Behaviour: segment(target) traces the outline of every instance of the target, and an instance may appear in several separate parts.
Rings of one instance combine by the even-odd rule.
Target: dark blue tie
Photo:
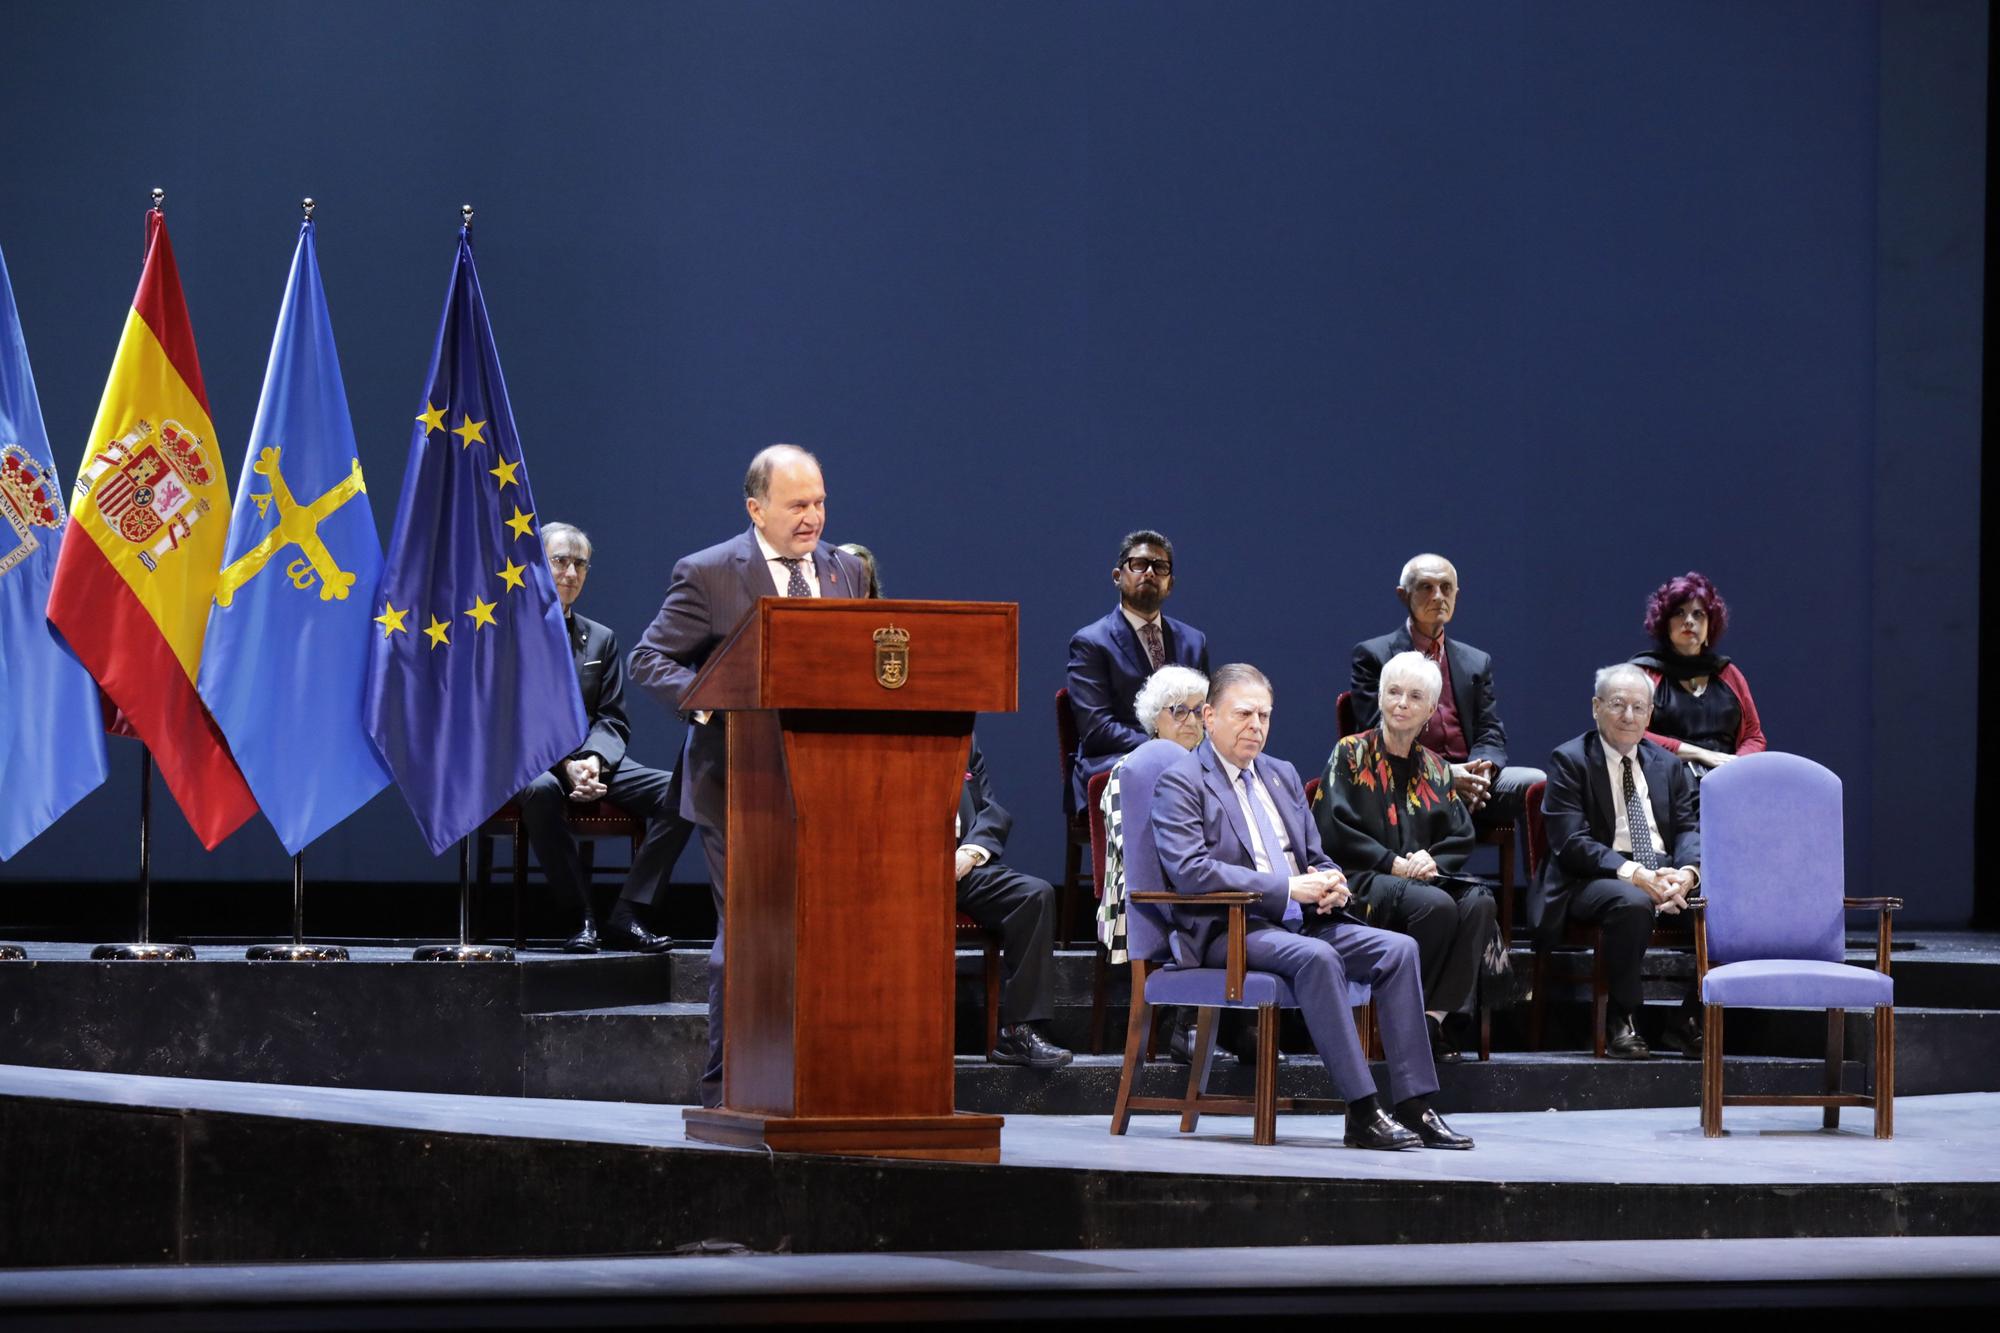
[[[1281,844],[1276,831],[1251,780],[1252,770],[1245,768],[1238,775],[1269,867],[1289,876],[1296,873],[1288,856],[1281,856]],[[1303,924],[1303,913],[1300,904],[1288,897],[1282,921],[1289,925]]]
[[[1622,776],[1623,798],[1626,810],[1632,848],[1632,859],[1648,870],[1658,869],[1663,862],[1662,854],[1653,846],[1644,805],[1637,793],[1633,772],[1633,760],[1624,756]]]
[[[802,573],[803,557],[781,557],[775,558],[789,569],[789,579],[784,595],[789,598],[812,596],[811,590]]]

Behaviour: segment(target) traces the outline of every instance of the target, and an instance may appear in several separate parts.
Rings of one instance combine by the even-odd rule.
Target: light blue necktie
[[[1280,869],[1289,876],[1293,871],[1288,857],[1281,858],[1281,844],[1276,831],[1251,781],[1252,770],[1245,768],[1238,775],[1268,864],[1273,870]],[[1288,897],[1283,917],[1284,924],[1299,925],[1303,923],[1303,913],[1300,903]]]

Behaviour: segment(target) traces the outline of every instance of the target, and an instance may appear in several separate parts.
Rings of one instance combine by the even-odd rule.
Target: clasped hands
[[[1454,789],[1468,809],[1476,812],[1490,800],[1492,785],[1498,774],[1498,768],[1490,760],[1473,760],[1451,765]]]
[[[1348,905],[1351,895],[1344,874],[1336,868],[1292,876],[1289,881],[1289,898],[1302,904],[1310,904],[1322,915]]]
[[[571,802],[588,803],[602,798],[609,790],[602,780],[600,759],[596,754],[587,754],[581,758],[565,760],[565,772],[571,784],[568,795]]]
[[[1390,866],[1390,873],[1399,877],[1415,880],[1426,881],[1436,878],[1440,869],[1428,850],[1420,850],[1413,853],[1396,857]]]
[[[1640,866],[1632,874],[1632,882],[1653,897],[1656,914],[1676,915],[1687,907],[1687,898],[1694,890],[1697,883],[1695,873],[1689,868],[1664,867],[1656,870],[1650,870]]]

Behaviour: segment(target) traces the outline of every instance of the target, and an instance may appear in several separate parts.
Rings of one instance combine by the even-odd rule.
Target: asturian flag
[[[454,271],[413,438],[377,606],[368,688],[367,725],[435,854],[471,832],[506,801],[576,748],[588,731],[561,607],[544,555],[527,472],[476,272],[469,225],[461,229]]]
[[[316,256],[314,222],[302,223],[242,471],[198,679],[199,693],[222,730],[249,786],[287,851],[295,854],[368,800],[391,781],[362,723],[370,619],[383,558],[367,495]]]
[[[50,631],[46,618],[49,590],[62,541],[65,509],[5,262],[0,255],[0,860],[8,859],[105,780],[107,765],[98,692],[90,677]]]
[[[162,214],[157,207],[148,212],[146,260],[71,496],[69,521],[49,598],[47,617],[152,753],[162,776],[203,845],[212,849],[256,812],[256,803],[196,689],[210,602],[215,591],[230,520],[230,501],[178,273]]]

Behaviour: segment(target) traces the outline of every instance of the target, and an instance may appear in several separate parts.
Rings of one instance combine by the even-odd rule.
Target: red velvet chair
[[[1081,872],[1083,851],[1090,846],[1089,810],[1065,814],[1065,858],[1062,882],[1058,886],[1058,921],[1055,943],[1059,949],[1074,941],[1076,909],[1082,894]],[[1059,748],[1060,799],[1065,806],[1073,776],[1079,737],[1074,716],[1069,706],[1067,688],[1056,690],[1054,701]]]

